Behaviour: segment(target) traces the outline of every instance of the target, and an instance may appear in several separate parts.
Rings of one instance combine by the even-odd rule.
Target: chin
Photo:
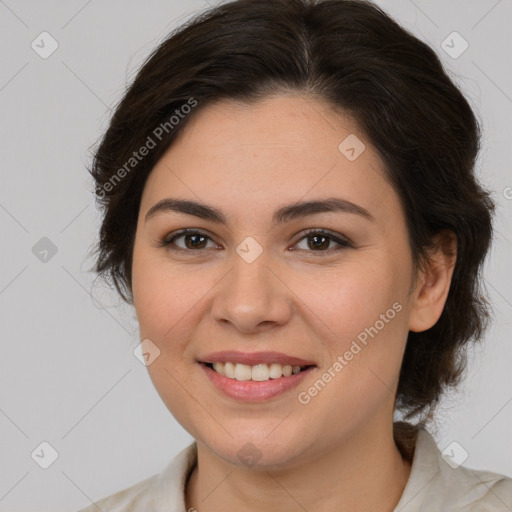
[[[214,454],[232,464],[249,468],[264,469],[275,469],[288,466],[297,462],[307,449],[303,431],[291,432],[284,428],[278,433],[279,427],[272,433],[275,423],[269,428],[258,428],[246,426],[245,430],[240,424],[232,437],[225,433],[218,437],[204,436],[198,437]]]

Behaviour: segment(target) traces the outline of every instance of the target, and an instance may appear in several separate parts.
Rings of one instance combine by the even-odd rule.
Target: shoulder
[[[195,442],[185,448],[174,457],[161,473],[155,474],[132,486],[105,497],[78,511],[79,512],[117,512],[156,512],[162,510],[184,510],[184,492],[186,480],[197,459],[197,449]]]
[[[154,496],[155,484],[159,475],[155,475],[130,487],[103,498],[93,503],[89,506],[78,512],[98,512],[99,509],[103,512],[116,512],[136,510],[154,510]]]
[[[501,512],[512,509],[512,479],[504,475],[493,472],[473,469],[459,464],[462,447],[456,445],[441,452],[433,437],[427,430],[420,428],[417,432],[410,476],[395,512],[434,512],[438,511],[447,512]]]
[[[462,512],[494,512],[512,510],[512,479],[504,475],[489,471],[473,469],[465,466],[451,467],[443,458],[439,451],[440,463],[440,475],[436,480],[437,486],[446,496],[447,504],[451,505],[453,509]]]

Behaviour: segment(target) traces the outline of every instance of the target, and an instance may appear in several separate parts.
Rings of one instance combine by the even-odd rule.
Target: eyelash
[[[328,230],[322,229],[309,229],[296,241],[294,246],[312,234],[323,235],[340,246],[332,251],[331,249],[323,250],[308,250],[305,252],[331,253],[354,246],[349,241],[338,237]],[[179,231],[170,238],[168,236],[159,242],[159,247],[164,247],[174,252],[181,253],[201,252],[204,249],[184,249],[179,247],[173,246],[175,240],[188,234],[200,235],[212,240],[210,236],[205,233],[195,229],[190,228]]]

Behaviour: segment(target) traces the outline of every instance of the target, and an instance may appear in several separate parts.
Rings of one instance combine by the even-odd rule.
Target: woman
[[[443,456],[425,427],[444,389],[459,382],[467,343],[481,338],[489,312],[479,289],[479,273],[491,240],[493,203],[472,172],[479,145],[479,126],[467,101],[446,74],[434,52],[371,3],[349,0],[240,0],[215,7],[177,30],[152,53],[119,105],[97,151],[91,170],[104,213],[96,271],[111,278],[123,298],[134,305],[140,328],[141,352],[155,388],[172,414],[195,439],[159,474],[95,503],[85,510],[161,510],[210,512],[224,510],[391,511],[512,510],[512,480],[502,475],[461,467],[460,445]],[[394,422],[395,411],[415,421]]]

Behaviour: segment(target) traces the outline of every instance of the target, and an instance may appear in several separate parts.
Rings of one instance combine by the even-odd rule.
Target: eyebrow
[[[331,197],[323,200],[317,200],[293,203],[280,208],[275,211],[272,218],[273,224],[281,224],[299,218],[303,218],[317,213],[334,212],[338,212],[358,215],[373,222],[375,219],[366,209],[361,206],[343,199]],[[169,198],[165,198],[158,202],[149,209],[145,217],[145,222],[158,214],[169,212],[177,212],[191,215],[220,224],[228,224],[227,219],[221,210],[200,202],[189,200],[184,200]]]

